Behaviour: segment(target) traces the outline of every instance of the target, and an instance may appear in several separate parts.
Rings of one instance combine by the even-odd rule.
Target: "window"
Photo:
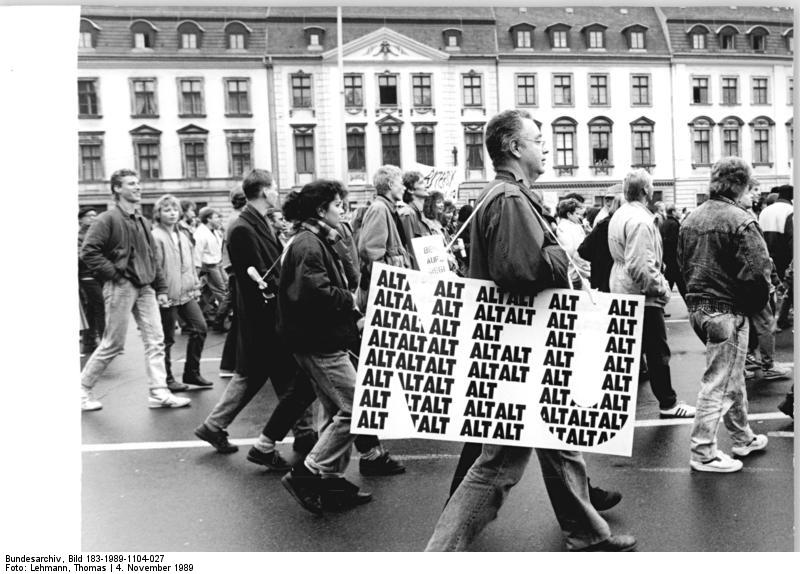
[[[306,41],[307,50],[317,51],[323,49],[323,40],[325,32],[324,28],[317,26],[307,26],[304,30]]]
[[[312,107],[311,75],[307,74],[300,73],[291,75],[292,99],[292,108],[308,108]]]
[[[458,29],[454,28],[450,28],[443,31],[443,36],[444,46],[445,50],[459,50],[461,46],[462,35],[462,31]]]
[[[608,75],[590,74],[589,77],[589,101],[590,105],[608,105]]]
[[[432,125],[424,124],[426,125],[416,125],[414,129],[415,135],[415,142],[416,162],[428,166],[434,166],[434,129]]]
[[[100,111],[98,93],[98,79],[93,78],[91,79],[78,79],[78,86],[79,117],[100,117]]]
[[[691,34],[691,43],[692,49],[697,50],[705,50],[707,46],[707,36],[705,32],[695,32]]]
[[[400,166],[400,133],[399,128],[391,126],[386,126],[381,128],[381,143],[382,159],[383,165],[391,165]]]
[[[302,132],[295,130],[294,136],[295,158],[295,170],[297,174],[309,174],[313,175],[314,171],[314,136],[313,131],[306,131]]]
[[[378,76],[379,100],[379,105],[382,107],[396,107],[398,104],[397,81],[397,75],[393,74],[383,74]]]
[[[413,106],[416,108],[428,108],[432,106],[431,79],[431,74],[416,74],[412,76],[412,92]]]
[[[533,45],[533,36],[534,26],[526,23],[522,23],[512,26],[510,29],[513,45],[515,49],[530,49]]]
[[[719,36],[720,48],[723,50],[735,50],[736,46],[736,36],[738,32],[734,27],[730,26],[726,26],[719,31]]]
[[[754,105],[765,104],[769,104],[768,93],[768,78],[752,78],[752,87],[753,95],[752,102]]]
[[[554,149],[555,153],[554,166],[559,176],[565,173],[572,174],[572,169],[576,167],[575,156],[575,144],[576,122],[570,118],[560,118],[552,123],[554,138]]]
[[[622,29],[622,33],[626,36],[629,50],[646,50],[646,32],[648,27],[641,24],[632,24]]]
[[[789,28],[783,35],[786,43],[786,48],[789,53],[793,53],[793,28]]]
[[[180,49],[185,50],[195,50],[201,47],[201,39],[203,30],[196,22],[190,21],[185,21],[178,25],[179,45]]]
[[[752,29],[749,33],[750,37],[750,45],[753,51],[760,52],[765,51],[768,31],[764,27],[758,26]]]
[[[365,130],[361,124],[356,126],[347,126],[346,130],[347,152],[348,170],[353,171],[362,172],[366,170],[365,147]]]
[[[100,181],[104,180],[103,158],[103,132],[79,132],[79,181]]]
[[[236,21],[230,23],[225,27],[226,39],[226,45],[229,50],[247,50],[248,48],[250,34],[252,30],[241,22]]]
[[[771,152],[770,148],[772,127],[775,123],[770,119],[763,116],[754,120],[749,124],[752,128],[753,164],[767,165],[771,167]]]
[[[191,124],[177,131],[182,154],[183,177],[189,179],[202,179],[207,177],[207,139],[208,131],[195,125]]]
[[[517,98],[516,96],[517,105],[524,106],[533,106],[537,105],[536,90],[536,76],[533,74],[520,74],[516,76]]]
[[[650,168],[654,166],[653,144],[654,122],[644,117],[631,122],[632,148],[632,163],[631,167],[637,168],[638,167]]]
[[[156,94],[156,80],[152,78],[147,78],[135,79],[130,80],[132,92],[132,102],[133,104],[132,117],[158,117],[158,112]]]
[[[733,105],[738,104],[738,77],[722,77],[722,104]]]
[[[557,74],[553,76],[553,105],[568,106],[573,105],[572,92],[572,76],[569,74]]]
[[[345,107],[350,108],[363,108],[363,76],[361,75],[349,74],[344,76],[344,85]]]
[[[467,179],[480,179],[484,177],[484,124],[480,123],[473,124],[464,124],[465,160]]]
[[[133,22],[130,27],[133,39],[133,48],[138,49],[151,49],[155,47],[155,40],[157,29],[149,22],[145,20],[138,20]]]
[[[552,48],[568,48],[568,34],[567,30],[556,30],[552,32]]]
[[[85,18],[81,18],[79,30],[79,41],[78,45],[79,49],[93,49],[96,45],[97,36],[100,30],[100,29],[95,23],[90,20]]]
[[[606,117],[598,117],[589,121],[590,158],[591,162],[591,166],[595,174],[608,174],[610,169],[613,165],[611,153],[611,143],[612,123],[610,119]]]
[[[714,124],[709,118],[701,117],[696,119],[689,123],[692,135],[692,161],[693,167],[711,165],[711,129]]]
[[[640,75],[636,74],[631,76],[631,101],[632,105],[650,105],[650,75]]]
[[[463,94],[463,98],[464,106],[482,106],[482,77],[478,74],[470,73],[462,76]]]
[[[692,77],[692,104],[708,104],[708,84],[709,80],[708,77]]]
[[[228,147],[229,165],[229,172],[231,177],[242,177],[252,169],[253,163],[252,157],[253,139],[253,129],[245,130],[225,130],[226,138]]]
[[[741,156],[741,126],[743,123],[739,118],[733,117],[728,117],[720,123],[722,146],[722,156]]]
[[[200,117],[204,116],[205,112],[204,107],[203,80],[199,78],[178,78],[179,96],[179,115],[185,117],[189,116]]]
[[[161,178],[160,159],[160,131],[145,125],[143,125],[130,131],[134,147],[135,167],[142,180],[157,179]]]
[[[225,79],[226,92],[226,116],[246,116],[251,114],[249,96],[249,79],[243,78],[233,78],[229,79]]]
[[[601,30],[590,30],[588,33],[588,47],[590,48],[597,49],[604,48],[604,32]]]
[[[630,49],[645,49],[645,37],[644,32],[640,31],[635,31],[630,33],[629,40],[629,45]]]

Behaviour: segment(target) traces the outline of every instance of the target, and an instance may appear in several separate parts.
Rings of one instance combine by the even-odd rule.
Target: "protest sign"
[[[459,186],[464,180],[464,175],[461,169],[454,167],[446,168],[434,167],[422,164],[416,163],[412,169],[420,172],[423,176],[423,181],[428,191],[439,191],[444,195],[445,199],[449,199],[455,202],[457,199],[457,194]]]
[[[434,234],[427,236],[412,238],[412,246],[420,271],[426,274],[435,275],[446,274],[449,270],[449,262],[443,236],[438,234]]]
[[[382,438],[423,438],[565,449],[631,456],[644,305],[643,296],[551,289],[532,296],[507,293],[491,282],[423,272],[374,264],[357,375],[351,431],[357,434],[375,434]]]

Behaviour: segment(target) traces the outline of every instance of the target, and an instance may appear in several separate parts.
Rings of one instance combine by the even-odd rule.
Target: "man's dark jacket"
[[[665,267],[664,274],[668,281],[679,281],[681,276],[680,270],[678,266],[678,259],[677,254],[679,233],[681,224],[676,215],[668,215],[662,224],[660,230],[662,238],[663,250],[663,260]]]
[[[608,244],[608,230],[611,217],[604,217],[592,230],[578,248],[578,255],[591,263],[590,275],[590,286],[602,292],[610,293],[609,281],[611,270],[613,266],[613,261]]]

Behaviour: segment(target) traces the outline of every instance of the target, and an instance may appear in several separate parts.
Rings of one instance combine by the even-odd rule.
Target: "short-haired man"
[[[138,175],[134,170],[123,169],[112,173],[110,185],[117,206],[101,214],[88,231],[81,250],[81,258],[93,276],[104,283],[106,326],[102,340],[85,365],[81,374],[81,408],[85,411],[99,410],[103,405],[93,397],[93,389],[110,362],[124,350],[130,315],[134,316],[145,347],[146,369],[149,386],[149,407],[154,408],[164,407],[173,408],[186,406],[191,402],[189,398],[175,396],[168,390],[165,363],[164,338],[158,305],[168,304],[167,286],[158,266],[150,224],[135,210],[141,201],[141,189]]]
[[[674,204],[668,204],[665,209],[666,216],[660,227],[660,233],[662,238],[663,250],[663,262],[665,267],[664,274],[667,280],[670,291],[676,283],[681,297],[685,296],[686,288],[678,266],[677,257],[677,245],[681,222],[678,216]]]
[[[407,205],[400,208],[398,213],[408,245],[408,249],[413,268],[418,270],[417,256],[413,251],[412,239],[431,235],[433,231],[427,222],[423,214],[423,207],[425,200],[430,194],[425,184],[421,173],[416,171],[410,171],[403,174],[403,187],[411,194],[411,200]]]
[[[610,210],[614,200],[617,195],[622,194],[622,184],[617,183],[607,188],[604,198],[603,205],[592,223],[592,227],[596,227],[598,223],[599,223],[610,216]]]
[[[693,329],[706,346],[706,368],[702,378],[691,436],[691,468],[697,471],[728,473],[740,470],[743,465],[717,448],[717,432],[721,418],[731,435],[733,455],[742,457],[767,447],[767,436],[753,433],[748,421],[744,368],[748,341],[748,315],[760,311],[767,304],[770,287],[770,262],[766,244],[755,218],[737,203],[750,186],[752,170],[747,162],[737,156],[719,159],[712,168],[708,200],[696,209],[683,221],[679,236],[678,257],[687,288],[686,301]]]
[[[629,173],[624,179],[623,190],[627,202],[614,213],[609,224],[609,249],[614,261],[609,282],[611,293],[645,295],[643,327],[642,350],[646,358],[651,390],[658,400],[661,418],[692,418],[695,413],[695,408],[679,400],[671,384],[670,353],[664,316],[664,308],[670,297],[671,289],[662,271],[663,253],[661,236],[647,203],[652,200],[653,189],[652,178],[646,170],[638,169]]]
[[[541,220],[542,197],[529,187],[544,171],[546,150],[539,129],[528,112],[523,110],[508,110],[493,117],[487,126],[485,143],[498,175],[481,193],[472,226],[469,274],[472,278],[493,280],[503,291],[531,295],[547,288],[567,286],[566,255],[549,238]],[[427,547],[427,551],[457,551],[466,549],[470,543],[495,516],[511,488],[520,480],[534,449],[485,444],[480,455],[446,505]],[[623,551],[632,549],[637,542],[630,536],[612,536],[607,523],[592,506],[589,497],[585,462],[580,452],[549,449],[535,449],[541,466],[546,488],[569,550],[600,551]]]
[[[397,203],[401,201],[403,194],[402,171],[394,165],[385,165],[378,168],[373,178],[373,182],[377,195],[365,212],[358,234],[358,251],[361,264],[361,277],[357,299],[357,304],[362,311],[366,309],[368,292],[373,262],[379,262],[398,267],[411,268],[411,263],[407,248],[408,244],[398,212]]]
[[[201,209],[198,215],[200,222],[194,232],[196,259],[198,266],[198,276],[205,276],[207,285],[213,298],[217,300],[217,310],[215,316],[208,322],[211,328],[220,332],[224,331],[224,324],[229,310],[227,304],[227,286],[222,267],[223,236],[221,231],[222,221],[220,213],[211,207],[206,206]]]
[[[793,185],[781,185],[771,190],[777,194],[777,199],[761,211],[758,220],[764,235],[769,253],[775,263],[776,271],[780,280],[785,280],[786,271],[793,258],[792,229],[790,221],[793,211]],[[782,329],[790,327],[789,311],[792,306],[793,298],[792,286],[790,281],[788,287],[781,300],[777,321],[778,328]]]
[[[248,203],[228,229],[228,248],[232,270],[236,280],[235,312],[237,317],[237,341],[235,373],[221,397],[203,423],[195,429],[195,435],[211,444],[219,452],[225,454],[236,452],[239,448],[228,441],[226,429],[269,379],[278,397],[283,397],[247,456],[248,461],[264,466],[273,471],[286,471],[291,467],[275,448],[276,442],[284,437],[287,430],[292,426],[295,439],[314,432],[311,424],[306,418],[296,421],[307,405],[305,396],[297,397],[288,391],[297,385],[295,378],[303,375],[285,343],[276,333],[276,294],[280,271],[281,244],[266,218],[267,210],[276,207],[277,194],[273,188],[273,178],[269,171],[255,168],[244,179],[242,187]],[[266,292],[274,295],[267,299],[259,285],[249,275],[248,270],[252,266],[267,285]],[[298,407],[287,405],[284,401],[296,399],[304,404]],[[311,388],[306,380],[298,389]]]

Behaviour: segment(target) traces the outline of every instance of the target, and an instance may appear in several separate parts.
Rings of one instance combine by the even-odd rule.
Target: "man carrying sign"
[[[471,232],[470,277],[493,280],[506,292],[531,295],[552,287],[566,287],[566,254],[549,240],[541,220],[541,199],[528,187],[543,173],[546,153],[540,131],[528,112],[520,110],[509,110],[494,116],[487,126],[486,145],[497,173],[481,194]],[[511,488],[521,479],[531,454],[531,448],[485,444],[481,454],[445,507],[427,547],[426,551],[458,551],[466,549],[471,542],[496,515]],[[631,535],[612,536],[607,523],[592,506],[589,497],[585,462],[580,452],[545,449],[536,449],[550,501],[565,537],[568,550],[597,551],[625,551],[633,549],[637,542]]]

